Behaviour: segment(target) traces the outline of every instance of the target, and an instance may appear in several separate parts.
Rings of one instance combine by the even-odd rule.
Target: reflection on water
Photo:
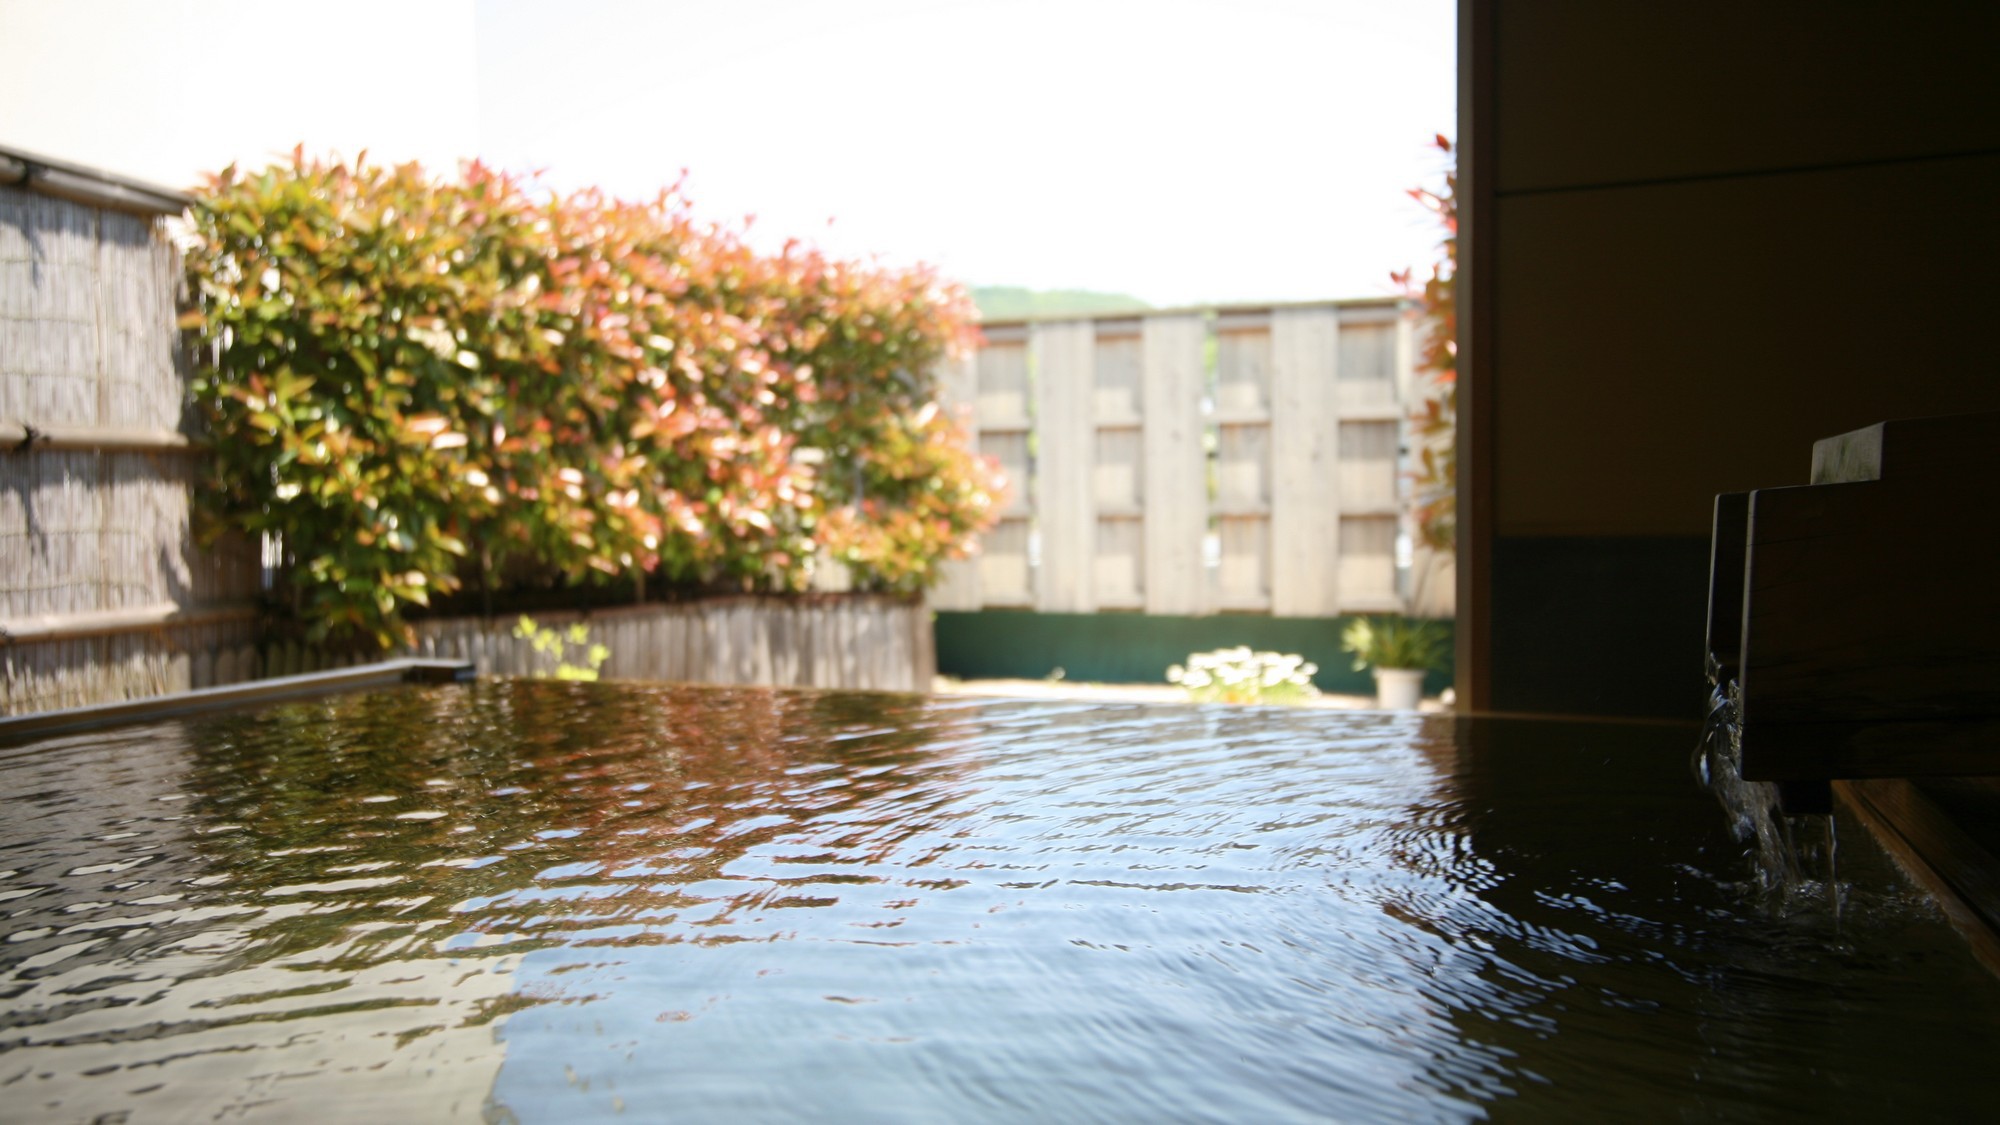
[[[0,752],[0,909],[8,915],[0,957],[0,1119],[315,1118],[543,1120],[612,1115],[703,1120],[1455,1119],[1469,1117],[1943,1115],[1976,1094],[2000,1013],[2000,988],[1857,829],[1841,845],[1846,912],[1760,894],[1754,865],[1683,769],[1687,730],[1216,708],[984,703],[885,696],[505,682],[371,694],[136,727]]]

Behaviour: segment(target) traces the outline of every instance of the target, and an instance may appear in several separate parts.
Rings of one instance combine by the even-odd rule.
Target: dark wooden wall
[[[1462,0],[1461,17],[1466,255],[1467,487],[1466,598],[1480,602],[1462,630],[1461,691],[1491,709],[1696,716],[1701,706],[1701,648],[1710,498],[1719,492],[1806,482],[1812,440],[1891,418],[2000,408],[2000,362],[1983,340],[1986,310],[2000,306],[2000,210],[2000,70],[1988,62],[2000,38],[2000,6],[1973,4],[1848,5],[1610,4],[1548,0]],[[1940,556],[1949,556],[1950,527],[1938,528]]]

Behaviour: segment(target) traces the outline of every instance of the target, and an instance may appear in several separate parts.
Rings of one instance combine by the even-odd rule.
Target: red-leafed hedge
[[[280,535],[301,614],[315,633],[401,638],[403,608],[501,573],[653,581],[653,588],[800,589],[823,548],[847,564],[863,589],[919,590],[991,520],[999,478],[934,402],[933,366],[972,340],[969,302],[926,270],[899,270],[833,260],[795,242],[776,255],[755,252],[737,233],[698,222],[675,191],[638,204],[587,191],[559,197],[473,163],[455,180],[432,180],[421,168],[320,163],[296,154],[289,165],[212,176],[193,211],[187,261],[195,303],[184,319],[202,351],[194,395],[219,452],[209,509],[227,526]]]

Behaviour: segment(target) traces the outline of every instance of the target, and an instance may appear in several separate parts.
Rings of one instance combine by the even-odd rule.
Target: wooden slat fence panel
[[[1394,319],[1342,319],[1337,347],[1336,398],[1342,416],[1378,415],[1397,419],[1403,413],[1402,390],[1398,376],[1398,353],[1399,325]]]
[[[1271,420],[1271,337],[1268,312],[1223,314],[1217,318],[1216,420],[1217,424],[1216,505],[1219,558],[1216,605],[1222,610],[1268,612],[1270,608]]]
[[[1362,514],[1396,516],[1402,510],[1397,475],[1397,456],[1401,425],[1395,420],[1340,420],[1338,424],[1337,467],[1331,490],[1343,515]]]
[[[938,369],[937,376],[940,405],[966,429],[976,449],[978,441],[976,410],[978,399],[978,353],[972,353],[947,359]],[[979,560],[975,558],[947,561],[941,565],[942,578],[929,595],[932,607],[949,610],[974,610],[980,607]]]
[[[1404,608],[1402,599],[1396,594],[1396,542],[1398,522],[1395,516],[1342,516],[1340,523],[1340,550],[1335,576],[1337,588],[1343,592],[1341,604],[1348,612],[1397,612]]]
[[[1137,609],[1143,606],[1143,365],[1143,345],[1140,320],[1097,321],[1093,354],[1091,416],[1093,449],[1088,485],[1094,518],[1092,564],[1089,580],[1093,605],[1101,609]]]
[[[1074,613],[1133,610],[1162,615],[1251,612],[1314,617],[1408,609],[1396,556],[1407,505],[1406,420],[1422,388],[1412,369],[1418,342],[1412,306],[1392,300],[1108,316],[989,326],[977,359],[939,372],[947,402],[972,404],[981,451],[1001,458],[1015,490],[1002,522],[986,535],[977,565],[954,568],[931,602],[938,609],[1021,608]],[[1433,584],[1425,608],[1437,605]]]
[[[1335,387],[1339,325],[1336,311],[1329,309],[1279,309],[1271,320],[1272,380],[1271,593],[1274,616],[1310,617],[1333,616],[1339,612],[1334,566],[1339,554],[1340,515],[1332,496],[1338,436]]]
[[[1338,603],[1347,611],[1403,611],[1410,604],[1398,588],[1396,545],[1404,505],[1399,487],[1398,447],[1413,403],[1405,397],[1413,387],[1408,368],[1413,358],[1411,324],[1407,319],[1378,316],[1344,319],[1339,333],[1336,378],[1338,508],[1341,514],[1335,577]]]
[[[1204,382],[1205,325],[1200,315],[1148,317],[1143,324],[1144,410],[1143,464],[1144,566],[1144,609],[1155,615],[1196,615],[1210,611],[1212,601],[1203,558],[1208,503],[1204,420],[1201,411]]]
[[[1092,574],[1096,532],[1096,507],[1090,483],[1095,461],[1094,376],[1096,341],[1094,327],[1089,320],[1038,325],[1031,336],[1038,447],[1033,491],[1040,546],[1039,571],[1035,584],[1035,607],[1042,612],[1091,613],[1097,608]]]
[[[1008,496],[997,526],[984,537],[976,565],[979,606],[1027,607],[1033,604],[1031,541],[1033,502],[1029,437],[1032,423],[1029,393],[1027,333],[1023,330],[990,329],[975,359],[973,385],[979,451],[997,460],[1008,481]]]

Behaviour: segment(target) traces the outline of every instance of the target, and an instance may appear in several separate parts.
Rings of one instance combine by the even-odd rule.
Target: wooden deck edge
[[[1835,780],[1833,789],[1905,871],[1937,901],[1954,927],[1965,937],[1977,958],[1990,971],[2000,976],[2000,858],[1966,834],[1913,783],[1902,779]]]
[[[448,683],[472,680],[475,668],[469,662],[406,658],[322,672],[265,679],[134,700],[0,718],[0,744],[87,729],[164,718],[205,711],[407,683]]]

